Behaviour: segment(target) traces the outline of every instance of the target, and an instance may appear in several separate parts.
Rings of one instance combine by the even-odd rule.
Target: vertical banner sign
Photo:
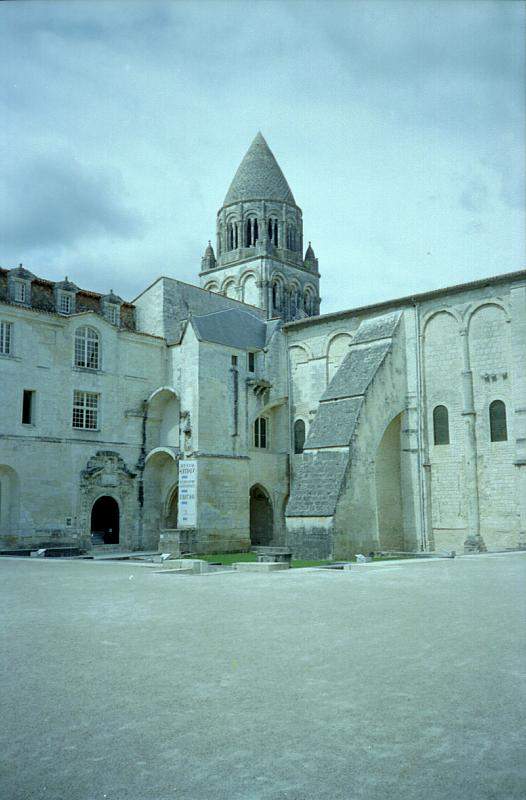
[[[178,528],[192,527],[196,527],[197,521],[197,476],[198,464],[197,460],[181,460],[179,463],[179,483],[178,506]]]

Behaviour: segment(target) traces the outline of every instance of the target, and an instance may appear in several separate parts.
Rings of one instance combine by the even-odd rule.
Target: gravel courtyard
[[[2,626],[2,710],[0,732],[3,767],[0,794],[3,800],[327,800],[502,800],[525,797],[526,554],[468,557],[347,572],[294,570],[284,573],[175,576],[138,565],[67,561],[0,559]]]

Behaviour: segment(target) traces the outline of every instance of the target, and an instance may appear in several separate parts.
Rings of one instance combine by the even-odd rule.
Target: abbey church
[[[382,550],[474,552],[526,547],[526,271],[512,272],[505,263],[499,276],[369,306],[320,315],[318,258],[303,231],[302,211],[263,136],[258,134],[241,162],[217,215],[215,239],[205,249],[196,286],[162,275],[129,303],[112,291],[102,296],[67,279],[56,283],[38,275],[38,264],[0,268],[0,547],[5,550],[67,544],[87,550],[102,549],[205,553],[247,550],[254,545],[285,545],[299,558],[348,558],[355,553]]]

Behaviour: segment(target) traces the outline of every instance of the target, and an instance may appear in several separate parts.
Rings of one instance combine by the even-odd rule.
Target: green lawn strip
[[[238,553],[220,553],[192,556],[211,563],[216,563],[229,566],[237,562],[254,562],[258,559],[256,553],[250,552],[240,552]],[[291,565],[292,568],[302,568],[322,566],[327,566],[336,562],[329,560],[292,560]],[[374,556],[373,561],[385,561],[409,558],[415,558],[414,554],[394,554],[390,555]],[[357,559],[353,556],[352,560],[354,563]],[[342,559],[342,561],[352,561],[349,559]]]
[[[255,562],[257,559],[257,555],[251,552],[245,553],[221,553],[201,555],[197,556],[199,559],[204,560],[210,563],[219,563],[223,565],[231,565],[237,562]],[[316,566],[324,566],[333,562],[325,560],[317,561],[293,560],[291,564],[292,568],[300,568]]]

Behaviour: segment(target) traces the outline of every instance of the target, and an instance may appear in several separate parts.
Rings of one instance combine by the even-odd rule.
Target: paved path
[[[0,718],[0,745],[5,768],[0,789],[2,800],[403,800],[523,800],[526,795],[525,749],[526,595],[526,555],[463,558],[359,572],[300,571],[270,574],[162,575],[134,564],[0,559],[3,712]]]

